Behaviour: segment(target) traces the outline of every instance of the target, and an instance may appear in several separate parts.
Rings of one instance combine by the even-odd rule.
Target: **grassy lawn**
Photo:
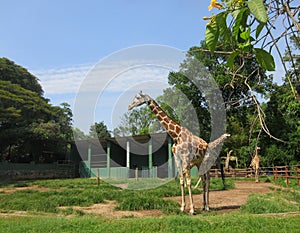
[[[278,188],[274,193],[250,195],[248,203],[242,206],[239,211],[221,214],[214,211],[193,216],[180,213],[178,203],[171,200],[166,200],[162,198],[180,195],[179,181],[174,179],[155,189],[137,190],[124,190],[109,184],[101,180],[99,187],[96,180],[88,179],[66,179],[64,180],[44,180],[0,183],[0,212],[2,216],[0,220],[0,232],[129,232],[239,232],[274,232],[300,232],[300,215],[259,215],[257,214],[292,212],[300,212],[300,194],[298,190]],[[162,217],[137,218],[129,216],[117,219],[111,219],[86,213],[72,208],[74,206],[88,206],[98,203],[102,203],[108,200],[115,200],[118,204],[116,208],[120,210],[142,210],[159,209],[166,215]],[[211,189],[219,191],[223,187],[220,179],[212,179]],[[226,179],[227,188],[234,188],[234,180]],[[132,183],[129,185],[136,185],[143,180],[128,180],[124,183]],[[18,188],[35,186],[39,189],[28,189],[9,191]],[[116,181],[118,185],[122,185],[121,181]],[[153,184],[155,180],[147,181]],[[200,193],[200,189],[193,192]],[[68,207],[63,209],[58,207]]]
[[[0,186],[8,188],[36,186],[47,189],[42,191],[31,189],[20,190],[10,193],[0,192],[0,212],[12,210],[19,211],[34,211],[54,213],[62,213],[69,214],[72,210],[72,206],[88,206],[99,203],[102,203],[106,200],[114,200],[118,202],[117,210],[143,210],[158,209],[166,213],[178,213],[178,203],[170,200],[164,200],[163,197],[180,196],[179,180],[173,180],[168,182],[164,185],[154,189],[138,190],[134,190],[122,189],[111,185],[103,181],[98,186],[96,180],[90,179],[68,179],[64,180],[44,180],[28,182],[4,183]],[[217,190],[223,188],[221,180],[217,179],[212,179],[211,188]],[[227,181],[227,187],[231,189],[234,185],[232,181]],[[197,195],[201,192],[199,188],[192,192]],[[145,182],[140,179],[139,181],[131,180],[136,184]],[[60,210],[60,206],[71,207],[65,210]]]
[[[136,219],[132,218],[109,220],[93,216],[74,217],[68,218],[57,217],[49,215],[45,216],[34,216],[18,217],[0,218],[0,232],[14,233],[21,232],[37,232],[41,233],[46,232],[128,232],[216,232],[291,232],[300,232],[300,217],[268,217],[242,214],[223,214],[214,216],[207,215],[201,216],[191,216],[175,215],[158,218],[150,218]]]

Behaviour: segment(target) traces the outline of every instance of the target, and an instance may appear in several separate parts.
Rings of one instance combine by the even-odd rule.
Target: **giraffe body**
[[[259,181],[259,173],[258,175],[259,171],[259,166],[260,160],[258,156],[259,155],[255,155],[252,160],[251,163],[251,167],[254,169],[255,173],[255,178],[257,184]]]
[[[204,158],[208,145],[206,141],[190,132],[189,130],[182,126],[177,123],[169,117],[151,97],[147,95],[142,93],[138,93],[131,102],[128,108],[130,110],[135,107],[139,106],[146,103],[149,107],[163,127],[172,138],[173,140],[172,151],[174,155],[175,161],[178,171],[180,177],[181,193],[182,198],[181,211],[184,211],[185,207],[185,191],[184,193],[185,181],[189,192],[190,206],[190,214],[194,214],[194,207],[191,186],[191,175],[190,177],[191,160],[199,164],[198,170]],[[204,184],[204,192],[203,209],[208,210],[208,201],[209,197],[208,193],[209,189],[209,174],[205,172],[202,177]]]

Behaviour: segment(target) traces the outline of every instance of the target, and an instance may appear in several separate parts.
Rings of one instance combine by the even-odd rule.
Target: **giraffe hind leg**
[[[184,181],[184,177],[182,176],[180,176],[181,193],[182,200],[181,203],[181,207],[180,209],[182,213],[185,209],[185,193],[184,188],[185,186]]]
[[[203,184],[203,199],[202,210],[209,211],[209,191],[210,179],[209,172],[207,173],[202,176]]]

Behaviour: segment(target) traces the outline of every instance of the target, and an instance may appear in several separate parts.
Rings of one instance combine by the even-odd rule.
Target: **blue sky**
[[[65,101],[69,103],[74,107],[74,99],[83,80],[93,67],[100,61],[115,52],[133,46],[148,44],[159,44],[173,47],[186,51],[192,46],[197,45],[204,38],[206,21],[201,20],[203,16],[210,15],[207,7],[211,1],[192,0],[188,1],[172,0],[145,0],[141,1],[133,0],[83,0],[72,1],[44,0],[8,0],[1,1],[0,16],[1,23],[4,28],[0,33],[0,56],[8,58],[27,69],[38,77],[45,93],[45,97],[49,98],[52,104],[57,105]],[[111,124],[112,115],[109,111],[110,106],[118,106],[116,99],[120,99],[120,92],[109,89],[101,96],[111,97],[115,99],[105,100],[106,108],[102,107],[95,115],[95,122],[104,120],[111,130],[115,125]],[[160,73],[162,82],[167,83],[167,73],[165,69]],[[114,121],[117,121],[118,115],[114,114]],[[159,73],[149,69],[149,72]],[[162,85],[161,89],[166,86]],[[83,127],[84,131],[88,130]]]
[[[159,44],[173,47],[180,50],[186,51],[192,46],[198,45],[205,35],[205,22],[202,17],[212,14],[208,10],[209,0],[191,0],[187,1],[175,0],[79,0],[72,1],[68,0],[2,0],[0,10],[0,20],[2,27],[0,34],[0,56],[8,58],[27,69],[39,79],[46,97],[50,99],[52,104],[57,105],[63,102],[68,102],[74,109],[74,101],[83,81],[97,64],[112,54],[129,47],[146,44]],[[162,89],[167,86],[167,79],[168,69],[146,67],[142,70],[137,69],[120,75],[114,80],[117,84],[108,86],[105,92],[99,94],[97,105],[94,109],[94,121],[104,121],[111,130],[115,127],[119,117],[127,110],[120,108],[120,99],[126,103],[131,99],[124,99],[124,92],[129,89],[119,83],[130,83],[137,88],[130,88],[135,92],[138,88],[145,89],[152,87],[139,85],[141,75],[149,77],[149,81],[157,81],[154,76],[159,77],[162,84],[156,84],[157,90],[153,95],[162,94]],[[77,126],[87,132],[87,125],[83,126]],[[118,109],[117,113],[113,109]]]

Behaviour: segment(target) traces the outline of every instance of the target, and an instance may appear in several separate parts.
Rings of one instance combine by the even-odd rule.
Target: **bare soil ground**
[[[269,183],[256,183],[253,181],[236,181],[234,189],[218,191],[210,190],[210,203],[209,205],[212,210],[218,213],[231,212],[239,209],[241,205],[245,204],[247,201],[248,195],[254,193],[266,193],[275,192],[269,188],[272,187],[277,187],[273,184]],[[133,217],[143,218],[144,217],[159,217],[164,215],[161,211],[157,210],[128,211],[119,211],[114,209],[118,204],[114,201],[106,201],[105,203],[97,204],[87,207],[72,206],[73,209],[83,211],[84,213],[88,213],[110,218]],[[41,191],[47,191],[47,188],[40,188],[37,186],[33,186],[31,187],[15,188],[7,190],[8,189],[0,189],[0,191],[10,193],[16,191],[16,190],[33,189]],[[200,208],[202,205],[202,195],[194,195],[194,203],[196,210],[196,212],[200,212]],[[177,197],[171,197],[166,199],[174,200],[180,204],[181,202],[181,197],[179,196]],[[187,203],[186,204],[187,208],[189,205],[188,195],[186,198]],[[25,214],[20,212],[21,213],[15,213],[21,215]]]

